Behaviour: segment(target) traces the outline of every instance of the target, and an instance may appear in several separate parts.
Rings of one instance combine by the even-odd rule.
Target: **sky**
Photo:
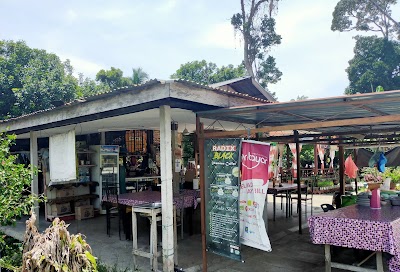
[[[243,49],[239,35],[235,35],[229,20],[234,13],[240,12],[240,0],[147,0],[81,1],[77,0],[61,1],[44,0],[38,1],[23,0],[19,1],[0,0],[0,40],[24,40],[30,47],[42,49],[58,55],[62,60],[69,59],[75,71],[93,79],[100,69],[120,68],[129,77],[133,68],[141,67],[149,74],[150,78],[167,79],[184,63],[196,60],[204,60],[215,63],[219,66],[231,64],[238,65],[243,60]],[[273,48],[271,53],[276,59],[278,68],[283,72],[282,81],[269,87],[270,91],[275,92],[279,101],[286,101],[304,95],[310,98],[317,98],[343,95],[348,82],[345,70],[348,66],[348,61],[353,57],[354,33],[331,32],[330,28],[333,10],[338,0],[285,0],[280,2],[276,20],[277,33],[282,36],[282,44]]]

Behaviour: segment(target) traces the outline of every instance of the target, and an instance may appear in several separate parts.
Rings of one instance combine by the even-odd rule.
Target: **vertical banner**
[[[239,168],[241,139],[210,139],[205,141],[205,184],[206,228],[206,245],[208,250],[214,253],[237,260],[241,260],[240,242],[239,233],[239,183],[240,175]]]
[[[268,252],[272,250],[263,219],[263,213],[268,186],[269,178],[269,173],[268,169],[269,163],[269,159],[270,145],[266,143],[253,141],[242,141],[241,156],[241,172],[242,174],[240,186],[240,239],[241,243]]]

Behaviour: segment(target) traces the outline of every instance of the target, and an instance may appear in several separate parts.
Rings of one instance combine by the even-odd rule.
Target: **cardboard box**
[[[89,199],[86,199],[82,200],[76,200],[75,203],[75,207],[87,206],[90,205],[90,201]]]
[[[66,188],[62,189],[58,189],[56,193],[56,197],[58,198],[69,197],[74,196],[74,188]]]
[[[66,203],[54,204],[51,205],[51,212],[53,216],[56,216],[68,213],[72,212],[71,211],[71,206],[69,202]]]
[[[94,217],[94,210],[93,205],[87,205],[85,206],[75,207],[75,218],[76,220],[80,220]]]

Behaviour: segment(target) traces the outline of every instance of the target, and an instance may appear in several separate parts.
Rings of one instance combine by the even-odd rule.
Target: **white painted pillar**
[[[30,163],[33,170],[33,167],[38,167],[38,153],[37,136],[37,132],[31,131],[30,134]],[[38,195],[39,194],[38,181],[38,175],[35,175],[35,174],[32,169],[31,174],[32,179],[31,184],[31,193],[34,194]],[[36,224],[39,225],[39,206],[37,202],[35,202],[34,205],[34,211],[36,215]]]
[[[173,198],[172,175],[173,177],[172,168],[173,164],[172,162],[171,139],[171,107],[165,105],[160,107],[160,150],[161,172],[161,191],[162,213],[162,245],[163,267],[164,272],[174,272],[174,255],[173,210]]]

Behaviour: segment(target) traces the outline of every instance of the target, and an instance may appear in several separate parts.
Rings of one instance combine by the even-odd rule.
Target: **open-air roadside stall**
[[[250,135],[256,134],[257,140],[271,142],[295,143],[298,158],[301,143],[306,143],[330,145],[337,145],[339,149],[339,170],[340,194],[345,195],[344,158],[344,148],[362,144],[372,146],[387,144],[397,144],[400,138],[396,134],[400,127],[400,116],[399,112],[400,100],[400,91],[385,91],[387,92],[363,94],[318,99],[242,107],[234,107],[196,113],[200,124],[203,118],[234,122],[241,124],[253,124],[246,127],[239,125],[237,131],[228,131],[208,132],[200,126],[197,133],[201,144],[207,139],[240,138],[246,138]],[[202,203],[203,218],[202,222],[203,244],[203,271],[207,271],[206,234],[205,218],[206,218],[204,203]],[[301,189],[299,160],[297,160],[297,180],[299,199]],[[273,135],[275,132],[292,130],[293,134],[278,137]],[[205,154],[200,152],[201,169],[205,168],[204,162]],[[302,217],[299,215],[299,233],[302,234]],[[202,198],[208,188],[202,188],[201,192]],[[200,179],[206,179],[203,169]],[[298,201],[298,210],[301,215],[301,205]],[[400,247],[400,238],[394,242]],[[400,222],[400,217],[393,219]]]
[[[182,80],[161,81],[151,80],[141,85],[126,87],[67,103],[55,103],[56,107],[24,116],[0,121],[0,131],[17,134],[19,148],[25,144],[25,150],[16,150],[28,158],[32,165],[38,166],[40,158],[41,166],[44,171],[41,180],[46,184],[40,184],[37,176],[33,177],[31,189],[33,193],[42,192],[52,194],[45,216],[49,219],[71,209],[83,200],[98,209],[100,208],[103,181],[110,179],[117,182],[120,176],[118,163],[124,165],[127,169],[125,180],[134,179],[141,175],[147,174],[157,177],[157,182],[161,184],[161,192],[163,235],[163,259],[164,271],[173,271],[174,266],[173,219],[173,192],[179,189],[180,169],[175,168],[175,163],[181,159],[179,150],[178,135],[184,131],[195,131],[195,111],[263,103],[268,103],[269,94],[248,78],[241,78],[214,88]],[[124,143],[119,142],[115,133],[126,136]],[[254,92],[261,98],[252,97],[245,91]],[[230,128],[229,122],[221,122],[224,126]],[[152,139],[153,143],[146,145],[147,138]],[[148,168],[150,173],[139,173]],[[146,162],[146,169],[140,167]],[[159,143],[154,143],[154,139],[158,139]],[[155,138],[154,133],[160,133]],[[138,185],[132,190],[138,190]],[[37,206],[36,213],[40,213]]]

